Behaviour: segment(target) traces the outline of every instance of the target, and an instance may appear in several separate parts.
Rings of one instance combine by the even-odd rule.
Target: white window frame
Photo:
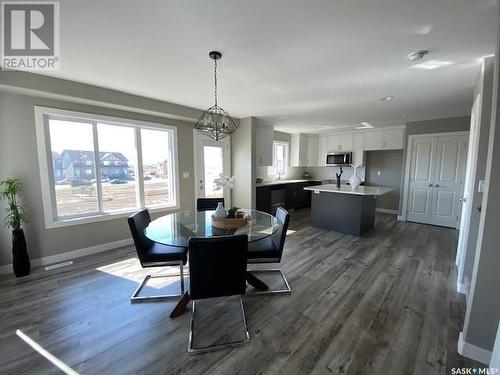
[[[275,162],[276,158],[275,146],[279,145],[284,146],[285,150],[284,161],[284,170],[282,174],[280,175],[282,176],[286,175],[286,174],[288,170],[289,160],[289,143],[284,141],[273,141],[272,156],[272,171],[273,175],[277,176],[278,174],[276,170]]]
[[[41,186],[45,223],[47,229],[116,219],[127,216],[131,213],[145,207],[144,196],[144,180],[139,176],[143,176],[142,149],[141,129],[162,130],[168,130],[172,132],[170,147],[173,155],[171,176],[173,177],[172,186],[173,200],[174,204],[164,205],[158,205],[147,207],[152,212],[162,212],[178,210],[180,206],[178,155],[178,146],[177,127],[170,125],[95,114],[85,113],[41,106],[35,106],[34,110]],[[93,127],[93,140],[97,140],[97,123],[128,127],[132,127],[135,131],[135,138],[137,157],[137,201],[138,207],[110,212],[104,212],[98,195],[97,211],[86,214],[80,214],[62,217],[58,217],[55,196],[55,184],[53,170],[49,128],[49,116],[72,121],[91,123]],[[99,174],[99,163],[96,163],[96,180],[97,190],[101,190]],[[94,151],[98,153],[98,145],[94,143]]]

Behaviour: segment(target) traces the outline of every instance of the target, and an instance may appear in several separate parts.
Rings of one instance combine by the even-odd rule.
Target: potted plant
[[[225,189],[232,189],[234,186],[236,178],[235,176],[228,176],[220,173],[219,177],[214,179],[214,191],[217,191]],[[229,212],[225,210],[225,209],[222,203],[219,203],[213,215],[214,217],[219,218],[224,218],[228,217]],[[233,212],[233,217],[237,210]]]
[[[13,269],[16,276],[20,277],[28,275],[30,271],[30,262],[24,233],[22,225],[26,220],[24,209],[20,201],[21,187],[20,181],[16,179],[8,179],[0,182],[0,199],[7,201],[7,206],[5,210],[5,216],[4,220],[5,226],[12,230],[12,242],[13,264]]]
[[[242,212],[238,212],[239,208],[237,207],[233,207],[226,211],[221,203],[219,203],[217,209],[212,216],[212,224],[215,228],[224,229],[235,229],[239,227],[243,226],[247,224],[247,219]],[[216,191],[224,189],[232,189],[234,186],[236,178],[235,176],[229,176],[221,174],[214,181],[214,190]]]

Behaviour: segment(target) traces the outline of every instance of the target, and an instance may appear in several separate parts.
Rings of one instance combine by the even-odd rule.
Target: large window
[[[177,175],[176,128],[164,125],[76,113],[60,110],[36,107],[38,141],[46,223],[47,227],[58,226],[105,219],[114,215],[123,214],[144,207],[161,209],[178,207],[177,190],[178,186]]]
[[[289,147],[287,142],[273,141],[273,162],[272,167],[273,171],[273,175],[278,176],[283,176],[287,173],[288,159],[288,149]]]

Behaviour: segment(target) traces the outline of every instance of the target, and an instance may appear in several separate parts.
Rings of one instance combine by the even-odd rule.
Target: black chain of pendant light
[[[217,93],[217,62],[223,55],[217,51],[211,51],[208,56],[214,60],[214,91],[215,105],[204,111],[195,125],[195,128],[198,132],[218,141],[227,136],[233,134],[237,130],[237,126],[229,114],[222,108],[218,106]]]

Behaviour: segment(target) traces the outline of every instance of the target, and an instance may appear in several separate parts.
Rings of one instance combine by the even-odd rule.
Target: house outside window
[[[276,176],[282,176],[286,175],[288,166],[289,142],[275,141],[273,143],[273,155],[272,174]]]
[[[74,112],[42,107],[35,107],[36,122],[45,220],[47,228],[112,219],[118,216],[126,216],[137,209],[146,207],[152,210],[166,210],[179,208],[177,164],[177,136],[176,127],[160,124]],[[151,173],[151,177],[143,178],[146,170],[162,170],[161,174]]]

